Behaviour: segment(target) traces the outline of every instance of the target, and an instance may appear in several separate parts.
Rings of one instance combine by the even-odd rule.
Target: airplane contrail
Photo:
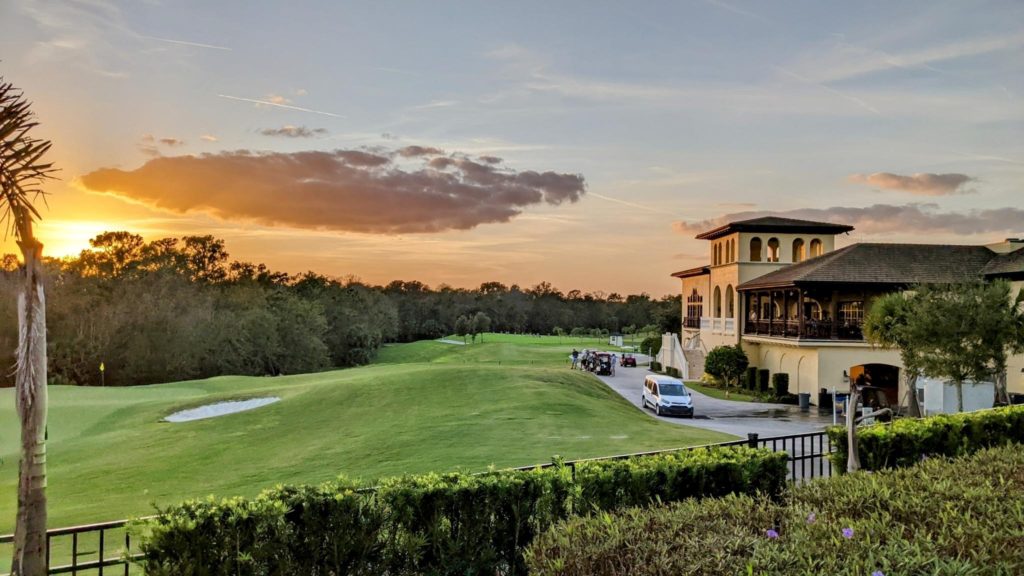
[[[232,51],[232,48],[221,46],[203,43],[157,37],[149,36],[142,36],[142,38],[176,44],[203,48],[221,50]]]
[[[647,206],[627,201],[593,192],[588,192],[586,195],[595,197],[604,200],[636,208],[655,213],[664,213],[664,211]]]
[[[265,105],[306,112],[338,118],[346,118],[345,116],[333,113],[284,104],[271,102],[271,101],[257,99],[245,98],[222,94],[217,94],[218,97],[233,100]]]

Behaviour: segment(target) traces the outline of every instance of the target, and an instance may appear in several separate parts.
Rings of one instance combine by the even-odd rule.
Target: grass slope
[[[273,484],[325,481],[340,474],[371,479],[379,476],[459,469],[478,471],[490,466],[511,467],[548,461],[552,455],[580,458],[723,441],[732,437],[713,432],[662,423],[646,416],[590,375],[558,367],[572,346],[497,342],[464,346],[428,342],[388,347],[377,366],[274,378],[232,377],[131,388],[87,388],[56,386],[50,388],[49,462],[51,526],[61,526],[152,513],[152,506],[204,495],[252,495]],[[12,530],[15,508],[18,430],[11,389],[0,390],[0,533]],[[279,395],[283,401],[253,411],[177,425],[161,422],[162,417],[180,409],[226,399]]]

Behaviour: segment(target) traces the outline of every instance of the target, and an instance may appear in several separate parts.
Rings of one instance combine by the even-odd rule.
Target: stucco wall
[[[898,352],[863,346],[850,345],[822,346],[798,346],[779,343],[755,343],[745,340],[744,345],[752,366],[762,369],[768,369],[773,374],[782,372],[789,374],[790,390],[791,394],[810,393],[812,403],[816,403],[818,391],[822,388],[830,390],[835,386],[840,393],[849,386],[843,383],[843,371],[850,372],[851,367],[865,364],[885,364],[902,367]],[[902,400],[904,387],[901,381],[899,395]]]

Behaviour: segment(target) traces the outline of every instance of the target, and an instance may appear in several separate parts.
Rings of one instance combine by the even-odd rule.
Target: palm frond
[[[42,217],[34,204],[41,199],[45,203],[45,192],[42,187],[46,181],[53,178],[56,170],[53,163],[42,160],[51,148],[51,142],[33,137],[30,133],[38,124],[28,102],[21,91],[0,77],[0,222],[5,234],[13,233],[17,239],[22,239],[31,222]]]

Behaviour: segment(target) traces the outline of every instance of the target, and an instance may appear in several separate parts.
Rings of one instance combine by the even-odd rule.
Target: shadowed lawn
[[[205,495],[253,495],[274,484],[325,481],[342,474],[370,479],[382,476],[459,469],[474,471],[547,462],[555,453],[571,459],[723,441],[733,438],[719,433],[662,423],[643,414],[590,375],[565,369],[523,365],[522,358],[538,355],[557,366],[564,351],[556,346],[530,346],[496,342],[464,347],[427,342],[387,348],[381,362],[399,362],[346,370],[274,378],[232,377],[130,388],[50,387],[49,468],[50,526],[60,526],[153,513],[153,506]],[[17,423],[11,389],[0,390],[0,533],[13,529],[17,472]],[[160,420],[174,411],[226,399],[279,396],[283,401],[254,410],[201,421],[172,424]],[[411,357],[426,359],[433,355],[433,362],[408,363]],[[503,365],[471,362],[503,359]],[[467,350],[434,353],[457,348]]]

